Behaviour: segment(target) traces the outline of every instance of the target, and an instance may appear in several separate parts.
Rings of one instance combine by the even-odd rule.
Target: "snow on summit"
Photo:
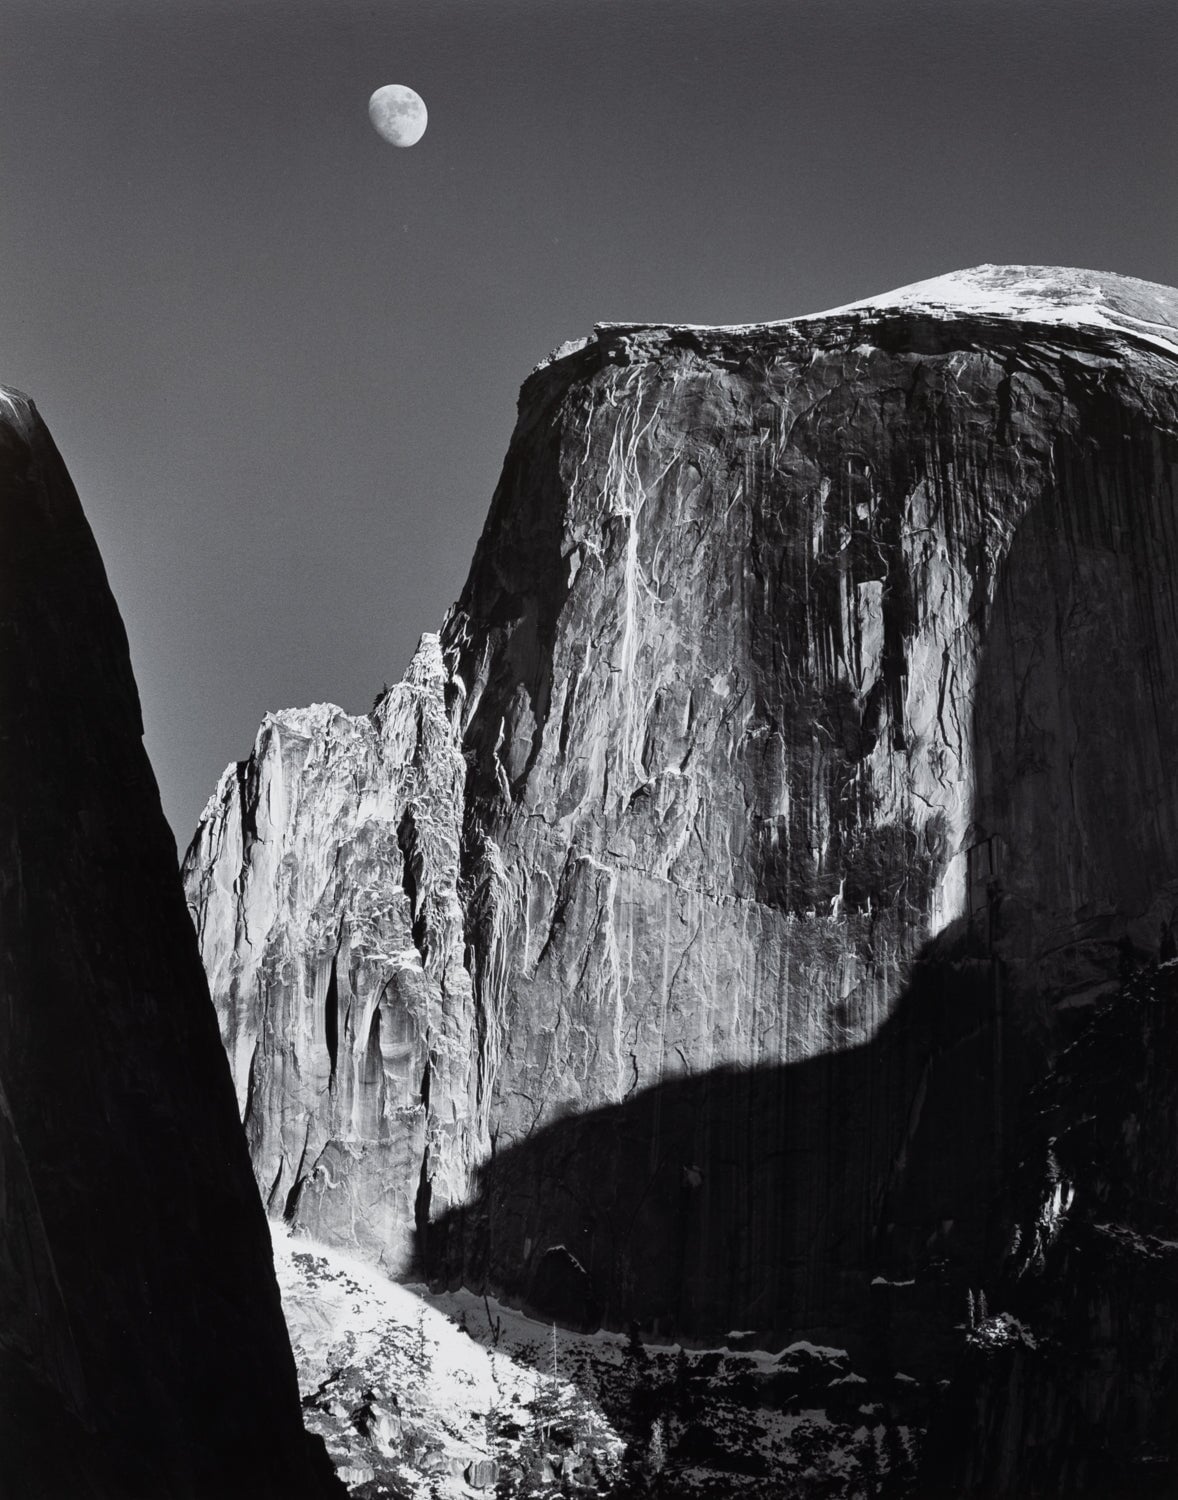
[[[901,311],[924,312],[940,318],[1002,318],[1037,324],[1101,329],[1126,335],[1171,357],[1178,357],[1178,289],[1114,273],[1063,267],[985,264],[949,273],[823,311],[773,321],[733,324],[599,322],[593,331],[599,337],[647,331],[729,335],[751,334],[855,314],[865,319]],[[536,368],[541,368],[584,347],[589,340],[581,339],[564,344]]]
[[[867,314],[897,310],[925,310],[938,314],[1006,317],[1046,324],[1095,327],[1129,334],[1178,357],[1178,291],[1163,285],[1109,273],[1072,268],[984,265],[939,276],[823,312],[787,321],[802,322],[854,312]]]

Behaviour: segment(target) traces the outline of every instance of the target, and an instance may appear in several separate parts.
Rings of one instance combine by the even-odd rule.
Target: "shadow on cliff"
[[[418,1235],[420,1271],[437,1286],[484,1288],[535,1316],[578,1328],[638,1326],[651,1339],[722,1343],[733,1330],[757,1331],[759,1343],[783,1344],[798,1336],[847,1346],[860,1358],[888,1361],[897,1340],[908,1363],[939,1369],[962,1319],[967,1286],[980,1286],[1005,1228],[1000,1198],[1006,1160],[1016,1135],[1010,1110],[1041,1062],[1037,1046],[1001,1024],[1002,971],[975,933],[962,924],[928,947],[891,1018],[865,1044],[775,1067],[729,1068],[670,1079],[611,1106],[560,1118],[486,1161],[470,1201],[443,1214]]]

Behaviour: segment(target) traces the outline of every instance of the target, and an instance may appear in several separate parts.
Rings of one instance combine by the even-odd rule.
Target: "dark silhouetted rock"
[[[1023,1139],[1023,1159],[1010,1184],[1010,1229],[1006,1252],[991,1269],[986,1316],[977,1318],[931,1432],[924,1494],[931,1500],[950,1494],[964,1500],[1166,1500],[1178,1492],[1178,1162],[1173,1145],[1178,1137],[1178,966],[1171,961],[1129,974],[1119,993],[1084,1018],[1033,1095],[1034,1110]]]
[[[263,1213],[258,1206],[224,1057],[175,869],[172,843],[147,758],[124,631],[68,473],[31,402],[14,392],[0,394],[0,847],[0,1461],[0,1494],[18,1500],[206,1500],[210,1497],[312,1497],[337,1493],[324,1452],[305,1437]]]

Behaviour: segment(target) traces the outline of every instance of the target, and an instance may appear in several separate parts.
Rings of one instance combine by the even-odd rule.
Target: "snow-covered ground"
[[[914,1465],[925,1398],[916,1382],[902,1376],[872,1381],[854,1369],[846,1350],[798,1339],[780,1353],[748,1348],[682,1349],[607,1332],[580,1334],[544,1325],[469,1291],[435,1294],[420,1286],[400,1286],[346,1253],[289,1235],[275,1225],[275,1262],[296,1358],[308,1429],[321,1434],[354,1500],[400,1497],[607,1495],[618,1497],[652,1492],[727,1500],[821,1495],[829,1500],[858,1500],[872,1494],[883,1475]],[[733,1345],[749,1337],[734,1329]]]
[[[354,1495],[421,1497],[468,1497],[510,1481],[512,1464],[518,1464],[522,1481],[532,1467],[539,1470],[538,1487],[561,1468],[569,1476],[583,1468],[586,1480],[609,1482],[625,1444],[568,1380],[515,1360],[506,1348],[487,1347],[463,1330],[461,1310],[455,1318],[411,1288],[393,1283],[371,1267],[335,1249],[293,1236],[274,1226],[275,1265],[298,1370],[307,1427],[325,1438],[338,1473]],[[562,1443],[556,1427],[567,1429],[574,1441]]]

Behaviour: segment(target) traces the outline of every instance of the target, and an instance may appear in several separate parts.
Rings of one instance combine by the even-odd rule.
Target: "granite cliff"
[[[703,1342],[750,1329],[766,1348],[801,1337],[841,1344],[869,1363],[940,1379],[960,1356],[965,1295],[995,1281],[1026,1208],[1011,1183],[1063,1214],[1035,1100],[1063,1050],[1170,937],[1178,890],[1178,616],[1175,611],[1178,293],[1090,271],[983,267],[812,318],[739,328],[605,325],[546,360],[523,386],[515,435],[464,592],[437,636],[426,636],[406,676],[362,718],[328,705],[267,716],[249,759],[228,769],[207,807],[184,864],[188,894],[261,1190],[272,1214],[404,1274],[416,1264],[436,1283],[486,1288],[541,1316]]]
[[[0,843],[4,851],[0,914],[0,1495],[20,1500],[205,1500],[209,1497],[325,1497],[338,1492],[325,1453],[305,1435],[264,1217],[258,1205],[225,1061],[174,863],[173,845],[143,745],[139,707],[123,628],[98,553],[62,460],[31,402],[15,392],[0,393],[0,631]]]

